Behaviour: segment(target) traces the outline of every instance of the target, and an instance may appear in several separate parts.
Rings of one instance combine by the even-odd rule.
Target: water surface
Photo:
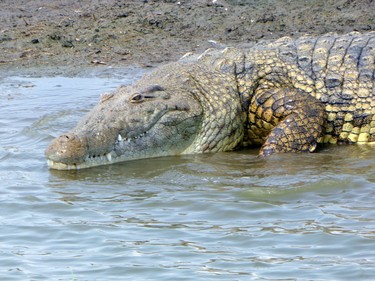
[[[42,153],[52,138],[72,128],[76,123],[98,100],[101,93],[112,90],[121,84],[128,84],[141,75],[142,70],[134,69],[118,70],[114,69],[70,77],[51,77],[3,76],[0,81],[0,280],[375,280],[375,147],[339,146],[324,147],[319,153],[280,155],[266,159],[258,159],[256,149],[235,152],[142,160],[78,171],[49,171]]]

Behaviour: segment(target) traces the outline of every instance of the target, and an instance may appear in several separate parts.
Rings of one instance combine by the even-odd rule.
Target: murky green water
[[[48,171],[43,153],[51,138],[73,127],[79,118],[98,101],[100,93],[110,90],[122,83],[129,83],[141,74],[139,70],[112,71],[72,78],[56,77],[51,78],[3,77],[0,81],[0,280],[375,280],[375,147],[336,146],[324,148],[320,153],[304,155],[279,155],[266,160],[256,158],[256,150],[237,152],[143,160],[73,172]]]

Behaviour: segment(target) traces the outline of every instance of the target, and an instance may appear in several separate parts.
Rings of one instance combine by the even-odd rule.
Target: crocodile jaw
[[[200,127],[203,114],[202,106],[191,94],[180,91],[177,96],[174,91],[169,91],[159,86],[152,86],[145,89],[119,88],[116,93],[104,96],[99,104],[88,113],[71,132],[54,139],[46,150],[45,154],[49,168],[61,170],[74,170],[138,159],[149,158],[182,154],[193,142]],[[141,92],[143,101],[139,100]]]

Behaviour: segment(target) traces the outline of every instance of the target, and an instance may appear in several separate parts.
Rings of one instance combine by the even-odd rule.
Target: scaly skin
[[[114,92],[103,96],[100,103],[70,132],[52,141],[46,151],[49,167],[55,169],[77,169],[129,160],[172,155],[227,151],[246,146],[261,146],[260,155],[269,155],[274,153],[314,151],[319,143],[375,143],[375,31],[365,34],[353,33],[342,36],[329,34],[318,37],[303,37],[297,40],[285,38],[266,44],[258,44],[246,52],[233,48],[222,50],[208,50],[200,56],[187,55],[179,61],[159,68],[130,87],[121,87]]]

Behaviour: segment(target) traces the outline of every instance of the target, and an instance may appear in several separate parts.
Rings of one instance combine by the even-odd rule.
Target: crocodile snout
[[[82,161],[86,155],[87,151],[87,139],[71,133],[67,133],[53,140],[45,152],[47,159],[57,162],[67,164],[73,164],[78,163]]]

